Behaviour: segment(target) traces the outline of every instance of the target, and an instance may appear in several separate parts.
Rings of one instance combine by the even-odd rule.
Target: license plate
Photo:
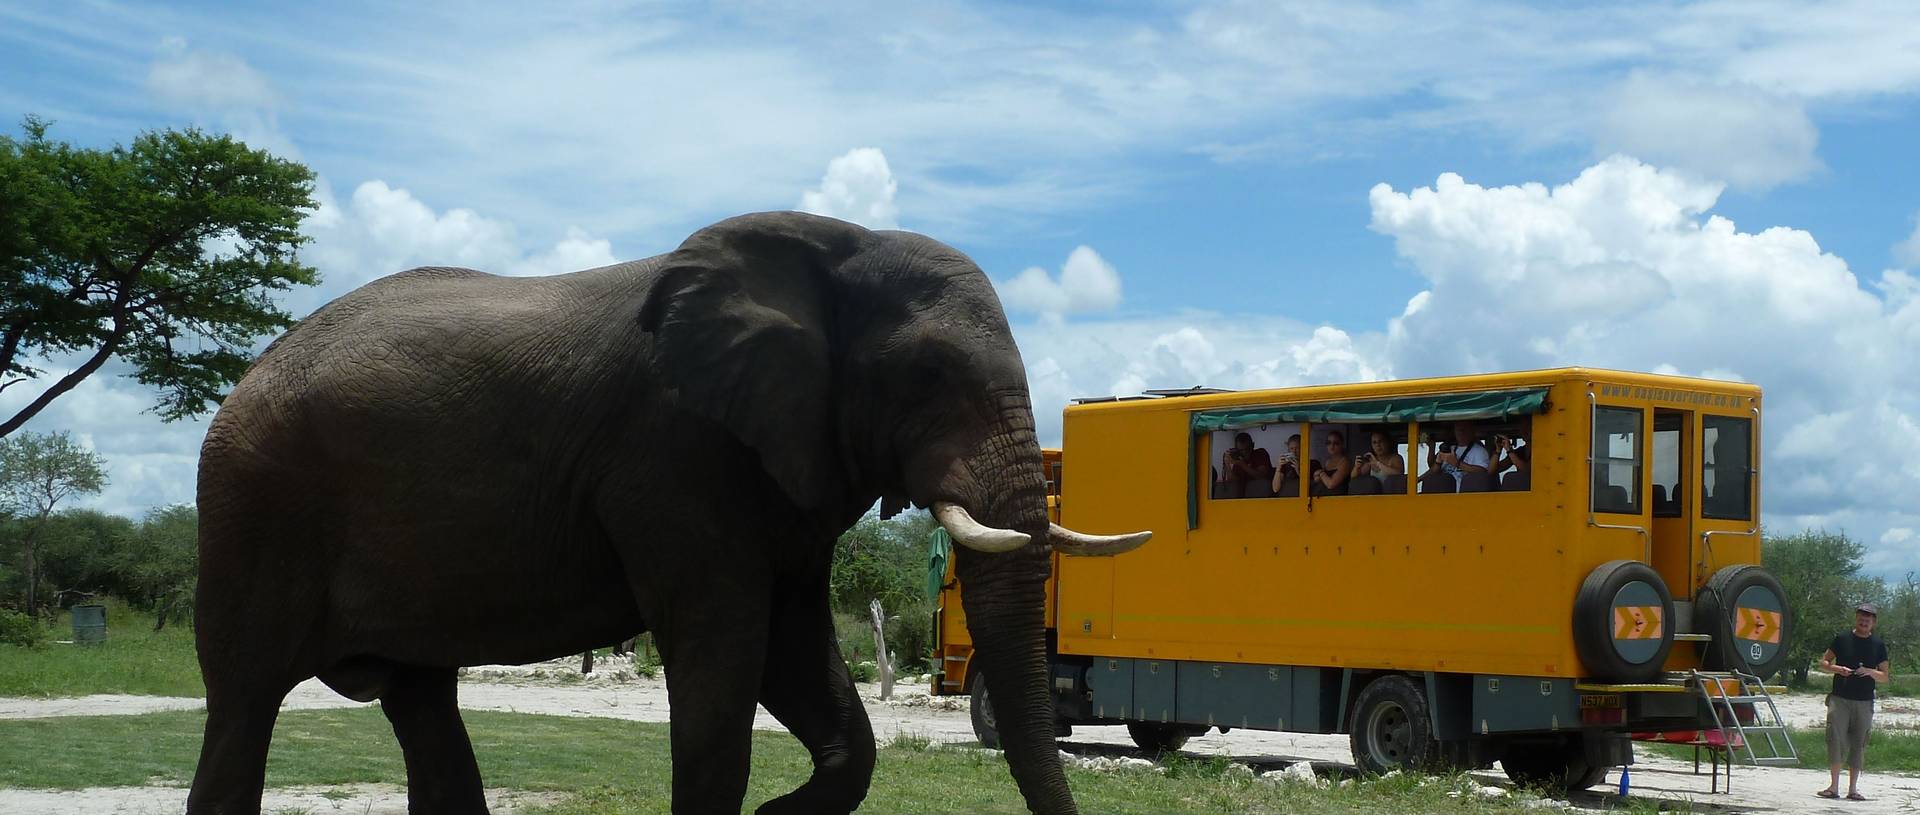
[[[1601,708],[1618,708],[1623,706],[1622,696],[1615,694],[1605,694],[1601,695],[1583,695],[1580,700],[1580,707],[1584,709]]]

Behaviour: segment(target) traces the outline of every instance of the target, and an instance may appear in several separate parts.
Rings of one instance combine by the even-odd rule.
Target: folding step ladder
[[[1729,792],[1731,784],[1731,768],[1734,759],[1743,755],[1745,763],[1757,766],[1791,766],[1800,764],[1797,753],[1769,690],[1757,675],[1736,670],[1724,672],[1689,671],[1689,683],[1701,697],[1712,719],[1721,747],[1716,753],[1716,774],[1713,790],[1718,793],[1717,755],[1723,751],[1727,757]],[[1747,705],[1753,712],[1752,723],[1744,723],[1737,711],[1737,705]]]

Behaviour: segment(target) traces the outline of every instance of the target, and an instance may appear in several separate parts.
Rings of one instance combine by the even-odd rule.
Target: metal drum
[[[77,605],[70,610],[74,641],[80,644],[100,644],[106,640],[106,606],[97,604]]]

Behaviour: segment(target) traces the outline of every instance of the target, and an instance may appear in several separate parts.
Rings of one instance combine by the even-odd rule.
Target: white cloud
[[[532,276],[564,273],[610,265],[617,262],[609,240],[593,237],[581,228],[569,226],[565,237],[552,248],[510,265],[507,273],[522,276]]]
[[[71,431],[77,440],[106,459],[110,481],[100,495],[77,497],[70,506],[87,506],[137,519],[152,507],[194,502],[199,447],[207,426],[207,418],[167,423],[148,411],[157,396],[153,390],[126,376],[128,366],[111,362],[56,399],[24,426],[23,431],[38,432]],[[0,391],[0,415],[12,416],[43,392],[46,386],[69,373],[80,360],[61,358],[36,366],[45,371],[40,379]]]
[[[146,79],[148,89],[162,101],[183,108],[222,112],[238,109],[267,109],[277,105],[280,98],[266,77],[239,57],[229,54],[189,49],[184,38],[169,38],[163,43],[160,58],[151,64]]]
[[[1056,317],[1069,314],[1083,314],[1110,311],[1118,307],[1122,298],[1122,285],[1119,273],[1093,249],[1084,245],[1073,249],[1056,279],[1040,267],[1029,267],[1010,279],[996,282],[996,287],[1005,305],[1011,310],[1033,312]]]
[[[498,274],[535,275],[568,272],[615,263],[610,241],[595,237],[579,227],[568,227],[565,236],[547,249],[535,252],[524,251],[515,224],[460,207],[438,212],[408,191],[375,179],[358,185],[347,202],[338,202],[323,181],[316,196],[321,206],[303,227],[314,242],[303,251],[303,259],[320,270],[324,283],[319,289],[290,295],[288,305],[298,316],[343,293],[378,278],[420,265],[461,266]]]
[[[894,199],[898,185],[882,151],[875,148],[856,148],[830,162],[818,188],[804,192],[799,207],[801,211],[838,218],[872,229],[898,229],[898,210]]]
[[[1037,430],[1043,444],[1058,445],[1061,439],[1061,412],[1072,398],[1138,394],[1147,389],[1185,388],[1197,385],[1241,389],[1378,379],[1390,375],[1383,365],[1384,339],[1380,334],[1353,335],[1329,326],[1312,326],[1268,315],[1190,311],[1167,315],[1066,320],[1045,318],[1013,325],[1016,338],[1028,365],[1029,386],[1036,414]]]
[[[1784,227],[1741,233],[1730,220],[1711,213],[1721,185],[1616,156],[1589,168],[1567,184],[1481,187],[1449,173],[1430,186],[1402,193],[1380,184],[1371,191],[1372,228],[1394,239],[1396,250],[1430,285],[1389,328],[1387,357],[1396,374],[1418,375],[1532,368],[1571,364],[1703,374],[1755,382],[1768,390],[1767,453],[1773,463],[1763,506],[1771,523],[1850,526],[1871,536],[1903,516],[1920,487],[1920,365],[1908,352],[1920,338],[1920,286],[1904,271],[1885,271],[1875,287],[1864,287],[1842,259],[1823,251],[1810,233]]]
[[[298,147],[280,126],[277,111],[283,100],[271,81],[243,59],[231,54],[190,49],[184,39],[172,36],[162,42],[159,55],[147,68],[146,89],[164,109],[193,115],[200,124],[220,129],[251,146],[288,158],[302,158]]]
[[[1822,168],[1816,153],[1818,133],[1799,99],[1777,95],[1749,86],[1716,85],[1688,79],[1635,74],[1609,93],[1595,131],[1595,146],[1602,155],[1618,151],[1664,166],[1681,168],[1743,188],[1760,190],[1805,177]]]
[[[1914,231],[1904,240],[1894,246],[1892,251],[1895,260],[1909,267],[1920,268],[1920,214],[1916,214]]]

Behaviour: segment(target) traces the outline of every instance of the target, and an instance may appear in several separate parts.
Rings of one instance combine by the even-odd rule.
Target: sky
[[[996,283],[1027,365],[1043,443],[1057,443],[1067,399],[1193,385],[1246,388],[1579,365],[1738,379],[1765,387],[1763,520],[1771,531],[1842,530],[1867,545],[1867,570],[1892,577],[1920,567],[1920,82],[1920,6],[1902,2],[1508,3],[1504,2],[620,3],[130,3],[9,1],[0,11],[0,127],[32,114],[54,121],[53,137],[96,147],[127,142],[140,131],[197,125],[308,164],[319,174],[318,207],[303,227],[323,284],[283,300],[297,316],[367,281],[416,265],[461,265],[513,275],[557,273],[667,252],[698,227],[744,211],[798,209],[935,236],[971,255]],[[112,482],[90,505],[128,515],[190,499],[203,420],[164,424],[148,412],[155,395],[109,368],[57,401],[28,428],[71,431],[109,460]],[[23,386],[0,394],[8,414],[32,397]]]

